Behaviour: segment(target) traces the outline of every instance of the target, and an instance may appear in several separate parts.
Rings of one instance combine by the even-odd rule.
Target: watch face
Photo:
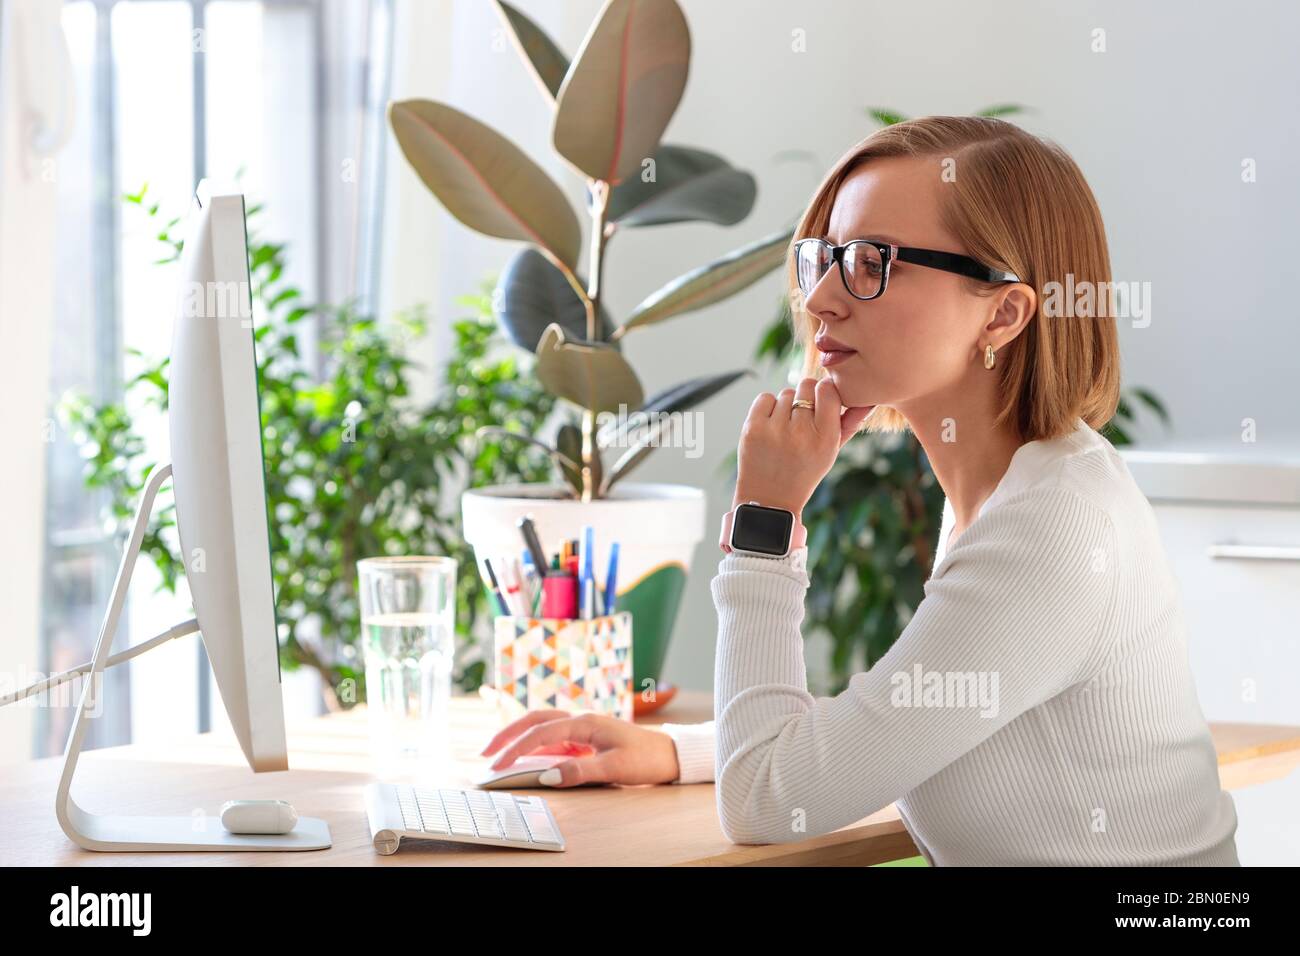
[[[793,516],[790,511],[749,504],[740,504],[735,511],[732,531],[731,548],[776,556],[784,555],[788,549],[793,528]]]

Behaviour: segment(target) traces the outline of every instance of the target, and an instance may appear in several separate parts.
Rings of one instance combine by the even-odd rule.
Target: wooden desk
[[[830,834],[787,844],[742,847],[729,842],[718,827],[713,785],[584,788],[544,791],[569,847],[560,854],[432,843],[408,843],[395,856],[379,856],[372,848],[360,791],[372,775],[364,711],[356,711],[304,721],[288,728],[291,772],[251,774],[233,738],[205,733],[168,746],[135,745],[91,751],[82,757],[73,791],[92,812],[183,814],[198,809],[214,815],[228,798],[284,798],[302,814],[326,819],[335,843],[329,850],[297,853],[99,854],[79,849],[62,834],[54,815],[54,798],[63,758],[51,758],[6,768],[0,776],[0,865],[511,865],[864,865],[916,855],[917,851],[893,806]],[[1300,762],[1300,727],[1234,724],[1212,726],[1224,785],[1231,789],[1285,776]],[[494,709],[478,697],[459,697],[452,703],[452,759],[439,783],[466,787],[488,761],[476,755],[499,725]],[[685,692],[642,724],[695,722],[712,718],[711,694]]]

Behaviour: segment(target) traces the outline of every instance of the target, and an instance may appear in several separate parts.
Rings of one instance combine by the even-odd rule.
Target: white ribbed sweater
[[[842,828],[895,802],[905,827],[931,865],[1237,865],[1234,801],[1220,788],[1215,750],[1196,696],[1186,654],[1182,609],[1150,506],[1111,444],[1079,418],[1071,435],[1022,445],[976,519],[946,548],[955,517],[946,501],[934,567],[917,611],[886,655],[835,698],[808,694],[801,633],[807,578],[805,548],[782,560],[729,554],[710,584],[719,616],[714,722],[662,725],[676,743],[683,784],[717,779],[717,807],[724,835],[736,843],[788,842]]]

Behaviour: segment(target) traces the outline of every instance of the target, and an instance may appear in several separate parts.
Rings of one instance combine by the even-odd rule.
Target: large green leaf
[[[1000,104],[982,109],[976,113],[977,116],[990,117],[996,118],[1004,116],[1021,114],[1029,109],[1019,104]]]
[[[974,116],[998,118],[1027,112],[1028,108],[1022,105],[1008,103],[986,107],[976,112]],[[908,117],[896,111],[882,108],[867,108],[866,113],[881,126],[889,126],[907,121]]]
[[[741,377],[752,373],[747,369],[739,369],[720,374],[697,377],[683,382],[657,393],[646,401],[642,411],[669,413],[688,409],[711,397]]]
[[[618,350],[609,344],[570,339],[559,324],[552,324],[545,331],[537,349],[536,374],[548,392],[596,412],[606,411],[617,412],[621,404],[630,409],[639,408],[643,400],[643,391],[635,372]]]
[[[642,160],[653,155],[684,91],[689,67],[691,40],[685,17],[675,0],[609,0],[593,25],[566,75],[557,97],[553,142],[558,152],[588,177],[616,184],[639,169]]]
[[[1131,389],[1132,395],[1152,409],[1157,414],[1164,424],[1168,425],[1171,420],[1167,407],[1155,394],[1145,387],[1135,386]]]
[[[501,238],[534,242],[572,270],[579,254],[581,230],[572,206],[549,176],[510,140],[476,119],[447,105],[426,100],[407,100],[389,104],[389,119],[403,153],[426,185],[458,220],[476,231]]]
[[[550,98],[554,102],[569,66],[568,59],[550,37],[533,21],[512,5],[500,0],[495,1],[522,56],[540,85]]]
[[[636,442],[623,452],[606,474],[598,489],[599,496],[603,498],[618,481],[625,477],[655,449],[661,445],[661,437],[672,428],[672,421],[660,419],[653,422],[638,438]]]
[[[794,229],[786,228],[762,238],[727,255],[677,278],[644,300],[613,335],[616,340],[630,330],[718,302],[749,286],[785,260]]]
[[[753,175],[731,167],[721,156],[699,149],[663,144],[653,156],[653,179],[647,183],[643,169],[629,176],[612,189],[607,212],[608,219],[623,226],[645,226],[688,221],[708,221],[723,225],[732,225],[745,218],[752,209],[756,194],[756,184]]]
[[[513,342],[531,352],[535,351],[546,328],[553,323],[559,324],[571,338],[586,339],[586,306],[561,271],[547,258],[531,246],[516,253],[503,272],[493,297],[493,311],[503,329]],[[603,342],[612,332],[612,323],[603,305],[598,310],[597,339]]]
[[[895,111],[879,108],[867,108],[866,112],[873,119],[882,126],[889,126],[906,121],[907,117],[902,114]]]
[[[695,378],[665,390],[648,399],[640,411],[646,413],[644,418],[638,415],[629,416],[628,429],[614,427],[605,437],[606,441],[624,444],[628,436],[636,429],[637,437],[616,461],[599,484],[599,493],[603,498],[616,482],[624,478],[649,455],[653,449],[660,446],[665,433],[670,432],[675,421],[670,417],[672,413],[686,410],[713,395],[743,375],[749,374],[749,370],[737,370],[718,375]]]

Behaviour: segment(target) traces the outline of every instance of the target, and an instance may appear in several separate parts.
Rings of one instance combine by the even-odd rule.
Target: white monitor
[[[89,673],[69,738],[55,810],[64,832],[81,847],[94,850],[308,850],[330,847],[330,832],[324,820],[300,816],[291,831],[279,834],[236,834],[225,831],[215,813],[156,816],[99,815],[82,809],[69,792],[84,739],[96,680],[105,667],[121,663],[163,642],[200,631],[212,665],[217,686],[242,751],[254,772],[288,770],[272,574],[244,202],[239,192],[215,190],[203,183],[192,208],[184,242],[170,362],[169,415],[172,463],[155,469],[148,477],[90,664],[56,676],[21,693]],[[169,476],[173,483],[177,523],[196,618],[114,656],[112,642],[154,501]]]
[[[288,769],[267,513],[244,200],[240,193],[214,189],[204,180],[191,209],[183,247],[170,362],[169,421],[174,493],[179,537],[196,616],[222,701],[250,767],[256,772]]]

